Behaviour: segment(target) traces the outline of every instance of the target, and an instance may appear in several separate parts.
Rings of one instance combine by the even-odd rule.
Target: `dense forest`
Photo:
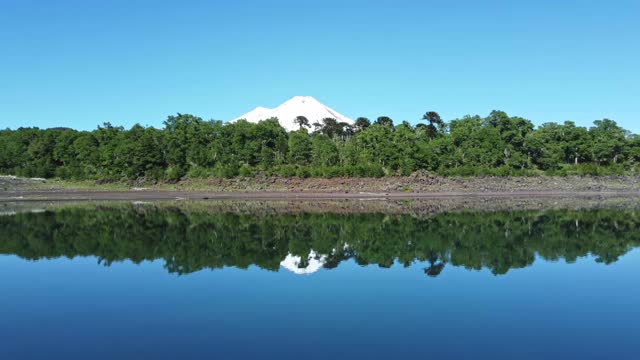
[[[301,129],[288,133],[279,124],[277,119],[268,119],[256,124],[243,121],[225,124],[220,121],[207,121],[191,115],[178,114],[167,118],[162,129],[135,125],[129,130],[106,123],[92,131],[78,131],[67,128],[0,130],[0,173],[30,177],[73,179],[107,179],[112,180],[145,179],[174,181],[184,177],[248,177],[256,174],[309,177],[408,175],[419,169],[442,175],[584,175],[635,174],[640,172],[640,138],[607,119],[595,121],[592,127],[581,127],[572,122],[548,123],[536,128],[531,121],[520,117],[511,117],[500,111],[493,111],[486,117],[468,116],[445,123],[436,112],[426,112],[420,123],[414,126],[405,121],[396,125],[390,117],[382,116],[373,121],[359,117],[353,126],[328,117],[313,125],[303,116],[295,118]]]
[[[639,245],[640,215],[634,211],[605,210],[575,211],[564,210],[540,211],[444,213],[430,218],[418,218],[410,215],[364,214],[293,214],[260,216],[204,211],[185,211],[175,207],[137,206],[129,204],[120,206],[82,207],[73,206],[54,211],[0,216],[0,233],[4,235],[0,245],[0,254],[12,254],[28,259],[47,259],[57,257],[96,256],[105,265],[126,260],[137,262],[162,259],[168,271],[183,274],[205,269],[230,267],[246,268],[253,265],[270,270],[279,270],[281,261],[290,253],[307,259],[313,253],[325,255],[325,268],[336,268],[341,262],[351,259],[361,265],[373,264],[386,268],[398,263],[408,266],[417,262],[423,265],[426,276],[436,276],[447,266],[461,266],[468,269],[487,269],[496,274],[503,274],[512,269],[530,266],[538,257],[553,261],[561,259],[570,262],[590,254],[599,262],[609,264]]]

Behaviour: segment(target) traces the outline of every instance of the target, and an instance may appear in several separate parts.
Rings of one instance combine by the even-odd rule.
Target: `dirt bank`
[[[176,190],[187,190],[187,189],[216,191],[283,192],[342,192],[351,193],[368,192],[439,193],[452,192],[474,193],[497,192],[546,192],[550,191],[559,192],[620,191],[640,191],[640,176],[573,177],[474,177],[468,178],[435,176],[425,173],[417,173],[406,177],[362,178],[332,178],[328,179],[310,178],[295,178],[267,177],[224,179],[186,179],[173,186],[159,186]]]
[[[417,173],[406,177],[364,178],[333,178],[329,179],[264,177],[228,179],[185,179],[175,184],[159,183],[120,183],[98,184],[93,182],[75,183],[6,177],[0,177],[0,201],[51,200],[142,200],[224,199],[267,200],[292,199],[309,200],[336,199],[428,199],[446,197],[565,197],[640,195],[640,176],[580,177],[489,177],[453,178],[434,176],[424,173]]]
[[[382,200],[372,199],[365,201],[337,199],[323,200],[259,200],[251,199],[208,201],[182,201],[178,200],[160,201],[105,201],[87,202],[59,201],[30,201],[0,202],[0,216],[26,212],[38,212],[73,207],[85,207],[89,209],[96,209],[126,207],[135,207],[142,211],[158,208],[165,209],[177,209],[182,212],[232,213],[255,216],[268,216],[286,214],[328,213],[349,214],[382,213],[389,215],[409,215],[421,218],[429,217],[442,213],[464,211],[482,212],[515,211],[536,211],[563,210],[580,211],[601,209],[618,210],[636,210],[640,208],[640,203],[637,197],[619,196],[583,196],[579,197],[460,197],[403,200]]]

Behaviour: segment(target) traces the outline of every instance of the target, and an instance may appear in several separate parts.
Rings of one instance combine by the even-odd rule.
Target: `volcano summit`
[[[288,131],[298,130],[300,126],[293,121],[298,116],[303,116],[307,118],[310,124],[317,122],[321,122],[322,118],[334,118],[339,122],[345,122],[349,124],[354,124],[353,120],[324,105],[314,98],[310,96],[295,96],[277,107],[270,109],[271,108],[258,107],[251,111],[231,121],[243,119],[254,123],[274,117],[278,119],[280,124]]]

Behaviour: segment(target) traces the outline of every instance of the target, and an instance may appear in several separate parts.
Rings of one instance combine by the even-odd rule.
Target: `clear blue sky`
[[[257,1],[236,0],[216,1],[0,0],[0,128],[26,126],[92,129],[104,121],[128,127],[136,123],[160,127],[166,116],[177,112],[194,114],[209,119],[229,120],[259,106],[274,107],[294,95],[310,95],[350,117],[388,115],[397,121],[415,122],[426,110],[436,110],[447,120],[467,114],[486,114],[494,108],[531,119],[535,123],[570,120],[589,126],[593,120],[609,117],[635,132],[640,132],[640,1],[573,1],[379,0]]]

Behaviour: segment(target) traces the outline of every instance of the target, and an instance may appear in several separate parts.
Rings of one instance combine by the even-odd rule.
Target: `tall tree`
[[[594,126],[589,129],[589,132],[592,138],[592,150],[593,158],[599,165],[603,164],[618,163],[623,152],[626,139],[629,133],[617,125],[615,121],[608,119],[594,121]]]
[[[384,126],[393,127],[393,121],[390,117],[386,116],[381,116],[376,119],[376,124],[382,125]]]
[[[313,165],[318,166],[333,166],[338,163],[339,155],[335,142],[331,140],[328,135],[320,134],[313,136],[312,141],[312,155]]]
[[[434,111],[428,111],[422,116],[422,120],[426,121],[430,124],[427,125],[427,135],[429,139],[434,139],[437,135],[439,131],[444,125],[443,121],[438,113]]]
[[[321,132],[331,138],[335,136],[342,136],[343,129],[343,125],[342,125],[334,118],[323,118],[322,120],[322,124],[323,124]]]
[[[294,123],[298,124],[301,130],[304,127],[310,128],[311,126],[309,121],[305,116],[299,115],[294,119]]]
[[[368,128],[371,124],[370,120],[368,118],[364,117],[358,117],[355,122],[354,125],[355,130],[359,132],[360,131],[362,131]]]
[[[297,131],[293,131],[289,133],[288,146],[288,158],[290,163],[295,164],[302,165],[306,165],[310,162],[312,154],[312,144],[309,135],[304,128]]]

